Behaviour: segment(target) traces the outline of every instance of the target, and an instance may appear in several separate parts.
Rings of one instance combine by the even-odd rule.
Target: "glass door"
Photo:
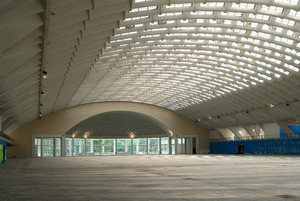
[[[191,139],[192,138],[188,137],[186,138],[185,139],[185,154],[192,154],[192,144]]]
[[[169,154],[169,138],[167,137],[163,138],[161,138],[161,154]]]

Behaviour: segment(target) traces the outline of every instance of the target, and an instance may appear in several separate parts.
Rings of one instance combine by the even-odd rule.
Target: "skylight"
[[[299,33],[298,26],[300,14],[297,8],[298,0],[276,0],[266,3],[262,1],[258,3],[230,2],[190,2],[182,0],[176,1],[161,1],[135,0],[132,5],[132,9],[125,13],[125,19],[121,21],[119,26],[99,57],[96,69],[110,69],[104,81],[100,79],[95,90],[100,88],[109,91],[111,86],[118,86],[117,90],[110,94],[110,98],[101,97],[101,101],[122,100],[122,93],[136,101],[143,101],[147,99],[147,103],[158,104],[162,106],[177,109],[189,108],[195,104],[249,88],[268,82],[286,77],[299,72]]]

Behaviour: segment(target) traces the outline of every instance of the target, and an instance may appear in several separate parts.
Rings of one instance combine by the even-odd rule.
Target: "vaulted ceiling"
[[[100,0],[1,0],[0,5],[0,112],[3,130],[9,133],[16,128],[42,116],[67,107],[93,102],[114,101],[124,101],[148,103],[174,110],[208,128],[235,126],[275,121],[300,120],[300,52],[300,4],[298,0],[266,0],[262,1],[252,0],[227,1],[165,0],[116,0],[112,1]]]

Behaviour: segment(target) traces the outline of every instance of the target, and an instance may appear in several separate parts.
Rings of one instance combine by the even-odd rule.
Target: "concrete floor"
[[[167,155],[155,156],[145,155],[143,156],[112,156],[94,157],[50,158],[13,159],[6,161],[5,165],[0,165],[0,200],[23,200],[38,201],[47,200],[51,201],[66,200],[74,201],[79,200],[108,200],[135,201],[154,200],[158,201],[169,200],[232,200],[236,201],[245,200],[268,200],[272,201],[287,200],[300,200],[300,156],[258,156],[236,155]]]

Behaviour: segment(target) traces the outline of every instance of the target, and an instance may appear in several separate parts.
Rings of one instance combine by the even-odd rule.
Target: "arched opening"
[[[46,135],[42,136],[38,135],[33,135],[34,151],[33,156],[37,157],[78,156],[90,156],[113,155],[129,155],[152,154],[196,154],[197,152],[199,139],[197,135],[184,135],[176,134],[163,123],[157,119],[142,113],[130,111],[110,111],[97,114],[89,117],[81,121],[68,130],[64,135]]]
[[[169,154],[172,150],[172,146],[168,146],[172,142],[171,138],[172,133],[163,123],[147,115],[138,112],[122,111],[112,111],[95,115],[80,122],[74,126],[68,131],[66,132],[65,143],[65,156],[86,156],[109,155],[124,155],[147,154]]]

